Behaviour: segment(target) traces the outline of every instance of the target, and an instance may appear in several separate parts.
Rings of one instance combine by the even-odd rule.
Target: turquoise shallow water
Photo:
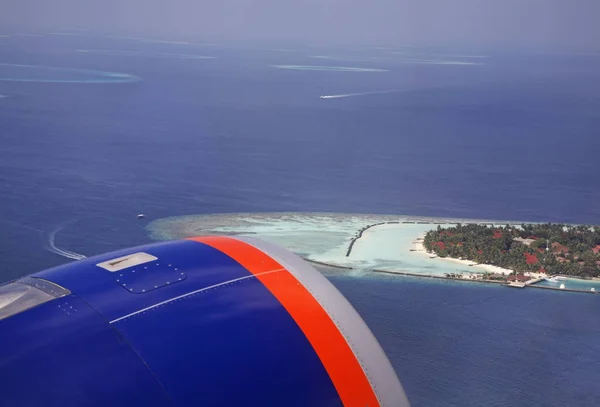
[[[282,246],[309,259],[328,264],[348,266],[357,269],[374,269],[442,276],[448,272],[468,274],[486,271],[480,267],[470,267],[463,263],[438,258],[434,259],[425,253],[414,251],[416,239],[437,226],[433,223],[450,222],[444,224],[448,226],[457,222],[472,222],[477,220],[447,220],[431,218],[417,219],[404,216],[365,214],[322,213],[249,213],[168,217],[151,222],[147,227],[152,237],[158,240],[183,238],[201,234],[224,234],[257,236]],[[360,238],[353,243],[352,250],[348,251],[351,240],[357,237],[359,230],[363,230]],[[367,229],[363,229],[370,225],[377,225]]]

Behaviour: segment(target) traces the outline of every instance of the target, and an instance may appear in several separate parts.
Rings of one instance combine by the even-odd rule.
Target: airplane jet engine
[[[355,310],[330,282],[301,258],[275,245],[254,238],[207,236],[152,244],[118,251],[59,266],[0,286],[0,401],[3,406],[84,406],[113,407],[194,406],[326,407],[341,406],[371,407],[382,406],[404,407],[409,405],[399,380],[375,337]]]

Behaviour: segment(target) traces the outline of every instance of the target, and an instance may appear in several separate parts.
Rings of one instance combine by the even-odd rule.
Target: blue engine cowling
[[[70,263],[0,286],[0,401],[7,406],[145,406],[303,406],[409,406],[404,392],[387,358],[372,333],[353,308],[328,280],[297,256],[275,245],[257,239],[209,236],[136,247]]]

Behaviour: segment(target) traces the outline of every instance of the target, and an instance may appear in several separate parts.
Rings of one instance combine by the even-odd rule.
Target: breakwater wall
[[[539,286],[534,284],[526,286],[528,287],[541,289],[559,291],[572,292],[583,293],[592,294],[596,294],[599,292],[588,290],[579,290],[573,289],[552,287],[546,286]]]
[[[372,272],[387,274],[391,275],[412,277],[445,280],[452,280],[462,282],[469,282],[501,285],[509,287],[508,283],[504,281],[477,279],[469,279],[428,274],[414,273],[403,271],[397,271],[377,269],[371,269]],[[555,287],[539,286],[534,283],[525,285],[521,288],[535,288],[556,291],[570,292],[577,293],[596,294],[600,293],[595,291],[579,290],[565,288],[563,289]],[[329,263],[312,260],[307,258],[302,258],[306,261],[316,265],[345,270],[353,270],[355,267],[338,265]]]
[[[401,222],[397,221],[389,221],[387,222],[381,222],[373,224],[368,225],[360,229],[355,237],[351,239],[345,255],[347,257],[349,257],[356,241],[361,238],[364,232],[371,228],[382,225],[389,224],[398,224]]]
[[[413,273],[401,271],[395,271],[376,269],[372,269],[373,272],[395,275],[408,276],[412,277],[427,278],[446,280],[452,280],[464,282],[488,283],[493,284],[507,284],[503,281],[489,280],[482,280],[459,278],[455,277],[451,277],[436,275],[427,274]]]
[[[328,263],[312,260],[304,257],[303,259],[308,262],[314,264],[327,267],[340,269],[347,270],[353,270],[353,267],[339,265]]]

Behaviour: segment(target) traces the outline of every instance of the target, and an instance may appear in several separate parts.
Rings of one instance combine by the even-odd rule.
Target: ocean
[[[39,37],[0,37],[0,134],[0,281],[5,281],[68,261],[150,241],[148,221],[180,215],[270,212],[334,212],[600,224],[600,167],[600,56],[471,50],[292,46],[179,44],[130,38],[50,34]],[[324,272],[357,308],[385,348],[414,406],[598,406],[600,321],[596,296],[540,290],[511,290],[491,285],[442,282],[365,273]],[[137,213],[147,214],[147,220],[137,220]]]

